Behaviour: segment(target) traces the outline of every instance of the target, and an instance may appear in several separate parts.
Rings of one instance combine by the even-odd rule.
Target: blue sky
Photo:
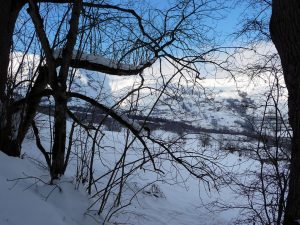
[[[226,42],[232,41],[233,36],[231,35],[238,30],[240,23],[241,25],[242,16],[247,6],[246,5],[246,1],[241,1],[240,0],[238,4],[234,4],[238,1],[234,0],[229,0],[225,1],[218,1],[224,3],[224,9],[223,9],[219,11],[221,19],[211,21],[213,22],[212,26],[215,27],[216,31],[221,39],[226,39]],[[157,8],[168,8],[168,2],[175,2],[172,0],[144,0],[153,6]],[[249,10],[249,8],[246,9]]]

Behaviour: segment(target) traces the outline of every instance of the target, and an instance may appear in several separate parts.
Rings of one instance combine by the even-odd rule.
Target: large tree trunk
[[[21,150],[20,142],[23,138],[23,133],[20,137],[13,129],[17,129],[18,125],[15,120],[16,114],[11,112],[11,107],[13,103],[12,95],[8,97],[6,88],[8,76],[8,69],[10,57],[10,50],[12,45],[13,39],[13,33],[17,17],[20,11],[27,1],[25,0],[0,0],[0,42],[0,150],[11,156],[20,156]],[[69,0],[59,0],[55,1],[51,0],[36,0],[36,2],[67,3],[72,1]]]
[[[289,121],[293,131],[291,154],[290,172],[290,176],[288,196],[284,222],[285,225],[295,225],[297,219],[300,219],[300,0],[273,0],[272,13],[270,24],[271,37],[279,53],[281,59],[285,80],[289,95],[288,99],[289,115]]]
[[[4,0],[0,0],[1,7],[0,8],[0,72],[0,134],[0,149],[7,154],[13,156],[19,156],[20,152],[13,129],[13,118],[11,113],[10,108],[12,101],[11,97],[6,95],[6,87],[8,76],[8,68],[10,56],[10,51],[12,43],[13,37],[13,33],[17,17],[23,5],[23,1],[12,0],[10,1]]]
[[[12,38],[16,20],[22,5],[14,1],[0,0],[1,7],[0,8],[0,34],[1,32],[0,39],[0,75],[1,73],[0,80],[0,97],[1,101],[3,101],[5,97],[5,87],[7,79],[7,73],[9,62],[9,56],[10,50],[12,43]]]

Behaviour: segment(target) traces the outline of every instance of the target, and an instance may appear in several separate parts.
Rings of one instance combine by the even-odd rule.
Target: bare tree
[[[208,62],[215,66],[223,66],[217,62],[213,62],[213,53],[221,50],[209,44],[212,40],[209,35],[212,29],[208,26],[200,26],[201,22],[212,16],[213,10],[217,10],[219,6],[208,1],[202,1],[198,3],[194,1],[175,1],[173,6],[168,9],[150,9],[149,13],[144,13],[140,9],[134,10],[123,4],[116,5],[105,3],[76,1],[62,7],[52,6],[61,11],[62,19],[47,19],[47,15],[51,13],[51,1],[28,1],[29,7],[27,11],[33,24],[43,53],[36,78],[33,83],[33,87],[29,90],[25,98],[15,101],[14,97],[6,95],[11,101],[2,101],[9,105],[2,107],[3,129],[1,140],[3,150],[11,155],[20,155],[22,142],[28,129],[32,123],[40,100],[42,96],[53,96],[55,102],[54,123],[54,140],[52,148],[48,151],[41,149],[50,165],[51,178],[57,178],[64,173],[66,163],[65,158],[66,136],[66,116],[68,111],[67,102],[70,98],[80,99],[103,111],[122,125],[128,128],[144,146],[152,162],[153,158],[142,135],[144,128],[138,127],[128,118],[120,115],[115,110],[87,96],[77,93],[68,91],[69,79],[72,75],[68,72],[70,68],[81,68],[119,76],[139,75],[143,82],[143,70],[155,63],[165,61],[174,67],[175,72],[163,87],[161,95],[175,76],[184,76],[184,71],[189,68],[197,77],[199,64]],[[14,120],[14,115],[20,115],[22,119],[13,131],[11,124]],[[172,158],[183,165],[192,172],[189,166],[170,152]],[[126,99],[132,94],[139,92],[141,86],[126,95],[122,101]],[[47,33],[47,27],[50,25],[57,28]],[[26,2],[22,1],[18,9],[19,11]],[[70,1],[60,1],[54,3],[67,3]],[[155,142],[156,141],[147,137],[145,138]],[[118,27],[118,32],[112,35]]]
[[[286,200],[288,187],[289,173],[288,165],[290,160],[290,153],[291,135],[286,112],[285,107],[286,98],[285,93],[285,88],[282,84],[282,73],[276,67],[271,70],[269,69],[273,67],[265,67],[263,79],[269,80],[270,89],[265,91],[262,96],[259,96],[259,102],[256,102],[255,114],[252,119],[246,122],[251,123],[252,131],[257,134],[257,140],[248,140],[244,148],[237,146],[235,148],[242,156],[241,163],[246,165],[233,172],[228,173],[225,177],[225,186],[230,188],[237,198],[242,198],[238,201],[218,202],[211,204],[219,210],[230,210],[234,208],[240,212],[235,221],[236,224],[282,224],[286,207]],[[255,68],[259,65],[255,62]],[[249,66],[246,71],[249,72]],[[256,80],[261,78],[252,78]],[[273,60],[278,61],[278,58]]]

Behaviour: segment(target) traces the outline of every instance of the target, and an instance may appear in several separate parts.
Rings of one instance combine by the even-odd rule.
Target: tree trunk
[[[54,97],[55,99],[55,112],[54,119],[55,117],[54,128],[54,142],[52,152],[52,164],[50,170],[51,175],[52,179],[57,179],[60,175],[64,174],[65,160],[65,154],[66,132],[66,120],[67,104],[66,89],[63,87],[58,87],[55,91]]]
[[[297,224],[296,220],[300,218],[300,0],[273,0],[272,9],[272,14],[270,24],[270,28],[271,36],[280,56],[285,80],[289,95],[288,99],[289,115],[289,121],[293,131],[291,154],[289,188],[286,208],[285,213],[284,225],[293,225]]]
[[[54,137],[53,154],[51,172],[52,179],[57,179],[60,175],[64,174],[66,164],[65,163],[65,154],[66,132],[66,124],[67,102],[67,97],[66,93],[67,87],[67,80],[69,72],[70,63],[72,58],[73,52],[77,37],[78,31],[79,20],[82,7],[82,0],[75,0],[73,6],[72,13],[70,21],[70,27],[69,31],[67,35],[67,41],[64,47],[62,54],[64,60],[62,64],[60,69],[58,78],[56,83],[53,88],[55,92],[54,94],[55,102],[55,118]]]
[[[4,0],[0,0],[1,7],[0,8],[0,72],[0,117],[0,149],[7,154],[13,156],[19,156],[20,152],[13,129],[13,118],[10,112],[10,106],[12,102],[11,98],[6,93],[6,87],[8,76],[8,68],[10,56],[10,51],[13,39],[13,33],[17,17],[24,3],[21,1],[14,0],[10,1]]]
[[[12,43],[13,32],[14,30],[16,20],[20,10],[23,6],[16,2],[18,1],[14,1],[0,0],[1,7],[0,8],[0,34],[1,32],[0,39],[0,75],[1,73],[0,80],[0,98],[3,102],[5,95],[5,87],[7,79],[7,73],[9,62],[9,58],[10,50]]]

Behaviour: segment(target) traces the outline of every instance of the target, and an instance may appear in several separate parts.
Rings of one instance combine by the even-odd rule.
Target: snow
[[[34,142],[28,135],[22,147],[25,154],[22,159],[12,158],[7,156],[0,152],[0,225],[9,225],[27,224],[34,225],[76,225],[82,224],[87,225],[102,224],[107,217],[111,215],[111,209],[116,211],[110,220],[111,224],[156,225],[172,224],[177,225],[210,225],[221,224],[226,225],[233,224],[234,219],[239,215],[239,210],[233,210],[218,212],[213,211],[212,203],[216,201],[235,204],[247,205],[247,199],[228,187],[219,186],[217,190],[191,175],[181,167],[177,168],[168,160],[157,159],[157,165],[166,173],[162,174],[154,173],[151,165],[146,165],[135,171],[125,183],[121,206],[130,203],[127,207],[122,209],[113,207],[113,202],[111,198],[101,216],[96,215],[100,204],[95,205],[91,210],[87,210],[95,199],[91,199],[86,192],[86,185],[77,183],[75,178],[76,170],[81,166],[76,158],[92,147],[90,143],[83,147],[79,140],[74,140],[70,163],[66,175],[54,185],[49,185],[49,171],[44,167],[45,163]],[[209,78],[200,82],[204,88],[194,89],[191,79],[181,83],[180,78],[176,77],[170,82],[169,88],[153,109],[152,116],[177,121],[183,121],[188,124],[205,128],[228,129],[239,131],[245,129],[238,124],[243,122],[243,115],[231,106],[227,100],[232,99],[240,105],[244,98],[236,91],[242,89],[247,91],[247,95],[256,103],[260,103],[264,92],[270,90],[270,83],[259,80],[255,82],[250,82],[245,78],[235,81],[225,77],[221,79]],[[177,148],[186,151],[197,150],[204,158],[217,159],[216,163],[230,174],[241,174],[245,171],[256,171],[259,166],[256,161],[245,155],[225,151],[227,145],[233,144],[242,149],[252,147],[250,141],[244,141],[242,136],[236,135],[229,136],[216,134],[200,134],[187,134]],[[142,80],[137,76],[119,77],[110,77],[103,74],[77,69],[71,90],[85,94],[109,106],[113,105],[130,91],[138,86]],[[98,153],[95,157],[94,176],[99,177],[111,169],[120,158],[123,152],[125,145],[126,132],[122,128],[120,132],[115,132],[104,130]],[[145,71],[146,80],[144,86],[149,88],[140,90],[139,107],[143,109],[141,113],[147,114],[157,98],[161,89],[173,72],[166,66],[163,72],[164,76],[156,76],[155,72]],[[50,132],[43,123],[49,119],[54,119],[40,114],[36,119],[37,124],[41,127],[40,134],[45,148],[49,149]],[[140,157],[143,153],[141,146],[134,142],[128,152],[126,162],[131,162]],[[156,130],[150,133],[156,138],[171,141],[178,138],[178,134],[161,130]],[[83,54],[84,59],[112,66],[120,66],[120,64],[100,56],[94,56]],[[119,104],[119,116],[127,109],[132,106],[132,98]],[[139,125],[123,115],[122,118],[133,125],[136,129],[140,129]],[[101,188],[105,187],[107,176],[96,184]],[[247,177],[244,175],[239,178],[246,182],[251,182],[251,176]],[[222,173],[216,165],[209,165],[217,173]],[[261,113],[257,108],[254,117]],[[82,102],[70,102],[70,104],[82,104]],[[72,125],[68,120],[68,131]],[[129,66],[124,64],[124,68],[132,68]],[[246,113],[253,113],[247,108]],[[205,143],[206,136],[210,140]],[[75,131],[81,134],[80,130]]]
[[[63,178],[54,186],[49,185],[49,174],[47,170],[40,167],[28,158],[22,159],[9,157],[0,151],[0,197],[1,201],[0,206],[0,225],[18,225],[22,224],[39,225],[41,224],[46,225],[94,225],[99,224],[92,218],[86,215],[85,212],[90,203],[87,195],[82,188],[76,190],[71,178]]]
[[[143,63],[139,65],[135,65],[122,63],[118,61],[109,59],[104,57],[105,56],[89,54],[79,51],[74,50],[73,52],[72,59],[78,59],[92,63],[102,65],[111,68],[115,69],[128,70],[139,70],[143,68],[144,67],[144,63]],[[56,59],[60,57],[62,57],[62,49],[55,49],[53,53],[53,57]],[[150,61],[146,63],[150,63],[150,65],[154,63],[156,59],[153,59]]]
[[[74,180],[74,176],[77,166],[76,161],[72,160],[65,176],[53,185],[49,185],[49,174],[42,161],[42,157],[35,148],[33,140],[27,137],[23,147],[25,154],[22,159],[9,157],[0,152],[0,225],[9,225],[27,224],[36,225],[75,225],[83,224],[87,225],[102,224],[108,210],[103,212],[103,217],[96,215],[97,207],[90,211],[86,211],[92,202],[81,184],[77,189]],[[207,203],[211,200],[220,197],[220,193],[214,191],[208,192],[198,179],[192,178],[186,171],[182,170],[178,178],[176,174],[180,171],[174,171],[171,164],[167,162],[161,166],[167,169],[160,179],[151,171],[138,170],[126,184],[123,199],[124,204],[130,200],[131,204],[116,214],[111,220],[112,224],[129,224],[162,225],[166,224],[183,225],[205,225],[228,224],[237,213],[214,213],[203,207],[203,202]],[[115,161],[120,156],[124,137],[122,132],[105,132],[104,145],[110,144],[115,151],[102,151],[102,160],[106,162],[108,166],[113,166]],[[102,175],[107,167],[100,166],[99,159],[95,159],[96,170],[95,175]],[[171,134],[163,131],[155,131],[157,136],[166,137]],[[127,157],[132,160],[136,159],[136,153],[133,152]],[[195,138],[191,138],[187,145],[195,145]],[[47,129],[43,129],[42,136],[47,136]],[[230,160],[237,161],[236,157],[232,156]],[[159,179],[154,186],[151,183]]]

